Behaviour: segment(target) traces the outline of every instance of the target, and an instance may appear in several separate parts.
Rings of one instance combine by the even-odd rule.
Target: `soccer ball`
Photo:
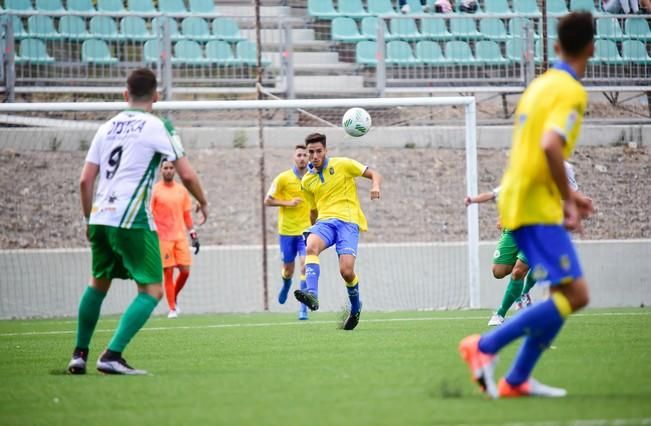
[[[342,121],[342,126],[349,135],[355,137],[359,137],[365,135],[370,130],[371,124],[371,118],[369,114],[364,108],[351,108],[345,112]]]

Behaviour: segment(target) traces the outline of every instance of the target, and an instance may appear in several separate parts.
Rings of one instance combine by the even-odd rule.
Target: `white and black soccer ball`
[[[342,119],[342,126],[348,135],[355,137],[359,137],[365,135],[370,130],[372,122],[369,114],[365,109],[356,107],[355,108],[351,108],[346,111]]]

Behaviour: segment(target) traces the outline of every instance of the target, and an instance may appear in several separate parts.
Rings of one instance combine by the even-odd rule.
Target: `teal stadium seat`
[[[67,8],[69,12],[80,12],[91,13],[96,11],[93,5],[92,0],[67,0]]]
[[[509,63],[510,61],[503,56],[500,49],[499,45],[493,41],[483,40],[476,43],[475,48],[475,57],[478,62],[488,65],[504,65]]]
[[[94,38],[109,40],[122,40],[123,38],[121,34],[119,34],[117,25],[113,18],[108,16],[103,16],[99,15],[91,18],[89,25],[90,32]],[[96,43],[91,43],[91,45],[96,45]]]
[[[595,12],[595,4],[594,0],[570,0],[570,10],[573,11],[577,11],[582,10],[584,11]]]
[[[207,64],[208,62],[204,56],[202,49],[198,42],[191,40],[182,40],[174,43],[174,55],[171,62],[177,64],[195,65],[195,66]]]
[[[415,49],[415,54],[418,61],[424,64],[429,65],[446,65],[450,62],[445,58],[443,54],[440,46],[438,42],[427,40],[422,40],[417,43]]]
[[[483,37],[477,30],[476,25],[474,20],[470,18],[459,18],[455,19],[450,19],[451,32],[455,37],[463,39],[479,39]]]
[[[616,44],[613,40],[600,39],[595,41],[595,53],[592,59],[595,62],[610,64],[622,64],[625,62],[621,56]]]
[[[205,47],[205,55],[208,62],[219,65],[235,65],[239,63],[234,56],[231,46],[228,42],[220,40],[212,40],[207,43]]]
[[[356,22],[352,18],[346,17],[338,17],[333,20],[332,23],[331,37],[333,41],[345,42],[346,43],[356,42],[368,39],[360,34]]]
[[[174,18],[168,17],[157,17],[152,20],[152,31],[154,35],[162,34],[162,25],[165,19],[166,20],[169,28],[170,34],[172,40],[178,40],[183,38],[180,33],[178,27],[178,22]]]
[[[483,18],[480,22],[479,29],[480,33],[486,38],[494,40],[504,40],[508,38],[506,28],[504,23],[501,19],[495,18]]]
[[[554,48],[555,39],[547,39],[547,48],[548,62],[551,63],[557,59],[556,54]],[[540,39],[535,41],[535,61],[538,63],[542,62],[543,53],[542,50],[542,44]]]
[[[99,12],[112,13],[119,13],[126,12],[122,0],[97,0],[97,9]]]
[[[335,18],[341,16],[334,8],[332,0],[308,0],[308,14],[313,17],[319,19],[323,19],[330,20]]]
[[[506,55],[507,59],[513,62],[520,63],[525,55],[524,49],[525,47],[525,40],[518,38],[515,38],[507,40],[506,45]],[[539,62],[541,55],[540,48],[540,44],[536,43],[534,46],[534,60]]]
[[[363,6],[361,0],[338,0],[338,7],[339,15],[357,18],[361,18],[372,15],[366,11]]]
[[[395,40],[387,43],[386,50],[386,62],[388,65],[411,66],[421,64],[413,55],[410,45],[406,41],[400,40]]]
[[[484,5],[485,13],[500,14],[508,14],[512,13],[512,12],[506,0],[485,0]],[[519,0],[515,0],[516,2]]]
[[[548,13],[559,14],[566,14],[568,11],[567,4],[565,0],[547,0],[546,7],[547,7],[547,11]]]
[[[30,36],[48,40],[54,40],[62,38],[59,32],[55,28],[53,19],[49,16],[45,15],[33,15],[28,18],[28,31]]]
[[[375,41],[362,41],[356,44],[356,63],[368,66],[377,66],[377,45]]]
[[[378,31],[378,24],[383,26],[384,39],[389,40],[393,38],[392,34],[389,31],[384,20],[377,17],[367,17],[362,19],[361,26],[361,34],[364,38],[372,40],[376,40]]]
[[[420,0],[407,0],[407,5],[409,5],[410,9],[410,14],[418,14],[423,13],[423,9]]]
[[[390,20],[390,31],[393,38],[403,40],[419,40],[425,38],[420,32],[417,27],[415,20],[410,18],[395,18]]]
[[[626,40],[622,42],[622,55],[625,60],[630,61],[637,64],[642,64],[647,65],[651,64],[651,58],[648,54],[646,48],[645,43],[639,40]]]
[[[143,48],[143,58],[145,62],[149,64],[153,64],[158,63],[161,59],[161,48],[160,43],[158,39],[153,39],[145,42]]]
[[[217,7],[214,0],[189,0],[189,11],[192,13],[209,13],[211,14],[218,13]]]
[[[5,0],[5,9],[9,11],[31,12],[34,11],[31,0]]]
[[[557,31],[558,19],[556,18],[548,18],[547,23],[547,36],[552,38],[556,38],[557,36]]]
[[[60,0],[36,0],[35,7],[36,11],[49,12],[66,12]]]
[[[209,40],[213,38],[210,32],[210,28],[208,23],[205,19],[198,17],[188,17],[184,18],[181,24],[181,32],[184,38],[193,40],[197,40],[204,41]]]
[[[147,13],[155,13],[156,11],[151,0],[128,0],[128,9],[130,12]]]
[[[639,17],[632,17],[626,19],[625,24],[625,31],[626,35],[630,37],[635,39],[646,40],[651,40],[651,31],[647,22],[645,18]]]
[[[511,36],[519,38],[525,38],[526,36],[525,24],[528,23],[532,29],[534,38],[540,37],[535,30],[535,25],[533,21],[526,18],[513,18],[509,20],[509,32]]]
[[[169,14],[183,13],[187,12],[187,10],[183,1],[184,0],[159,0],[158,3],[159,11],[162,13],[171,13]]]
[[[462,41],[448,41],[445,46],[445,55],[447,60],[452,62],[458,65],[471,65],[476,63],[476,61],[469,46],[466,42]]]
[[[598,38],[613,39],[620,39],[624,38],[624,35],[617,19],[613,18],[599,18],[596,23],[597,35]]]
[[[15,39],[19,39],[27,37],[28,35],[22,20],[20,16],[14,15],[12,15],[12,24],[13,34]]]
[[[26,38],[21,41],[19,47],[19,58],[17,58],[15,62],[37,64],[51,64],[56,60],[48,54],[45,42],[42,40],[34,38]]]
[[[128,16],[121,19],[120,24],[120,32],[122,36],[125,40],[140,41],[144,41],[153,38],[153,35],[148,31],[146,23],[144,19],[138,16]]]
[[[445,40],[453,38],[453,36],[448,30],[446,26],[445,20],[442,18],[429,18],[427,19],[421,19],[421,33],[424,37],[428,39],[441,40]]]
[[[239,26],[235,20],[224,18],[215,18],[212,23],[212,29],[214,36],[220,39],[229,41],[233,42],[238,41],[245,40],[246,38],[242,36],[240,30]]]
[[[535,0],[513,0],[513,6],[514,12],[520,14],[534,14],[541,13]]]
[[[59,32],[63,38],[71,40],[84,40],[92,38],[90,34],[87,30],[85,21],[82,17],[73,15],[65,15],[61,17],[59,24]]]
[[[257,49],[255,43],[248,40],[244,40],[237,43],[236,48],[236,60],[240,63],[246,65],[253,66],[257,66]],[[261,60],[263,67],[269,65],[269,61],[265,59]]]
[[[82,61],[86,63],[101,65],[110,65],[118,63],[118,59],[112,55],[110,48],[104,40],[94,39],[90,39],[82,42]]]
[[[373,15],[396,15],[398,14],[393,7],[391,0],[368,0],[367,2],[368,12]]]

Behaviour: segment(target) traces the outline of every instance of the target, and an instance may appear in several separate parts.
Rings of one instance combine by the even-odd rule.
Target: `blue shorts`
[[[325,243],[326,248],[336,244],[336,251],[338,255],[350,255],[357,256],[357,250],[359,238],[359,226],[353,223],[347,222],[337,219],[327,219],[316,222],[308,231],[307,236],[311,233],[319,236]]]
[[[305,257],[306,253],[306,249],[305,240],[303,235],[295,236],[279,235],[279,242],[282,262],[286,264],[294,262],[297,255]]]
[[[519,248],[523,251],[529,261],[529,265],[533,274],[533,278],[538,282],[544,282],[552,285],[565,284],[582,277],[582,269],[577,254],[567,231],[560,225],[531,225],[521,227],[513,231],[513,235]]]

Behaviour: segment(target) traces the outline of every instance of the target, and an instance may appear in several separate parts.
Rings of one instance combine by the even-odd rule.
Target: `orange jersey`
[[[182,239],[186,239],[186,224],[184,218],[185,212],[191,211],[192,206],[190,197],[188,191],[181,185],[173,181],[172,184],[167,184],[163,181],[160,181],[154,185],[151,203],[151,209],[157,229],[160,240],[170,241]]]

